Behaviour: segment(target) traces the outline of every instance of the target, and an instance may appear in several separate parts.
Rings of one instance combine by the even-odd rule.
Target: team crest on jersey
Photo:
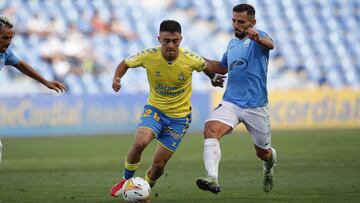
[[[250,39],[246,39],[243,44],[243,47],[248,47],[250,44],[251,40]]]
[[[183,73],[180,73],[178,77],[179,82],[180,81],[184,81],[185,78]]]
[[[155,73],[155,77],[161,77],[160,73],[162,73],[160,71],[156,71]]]

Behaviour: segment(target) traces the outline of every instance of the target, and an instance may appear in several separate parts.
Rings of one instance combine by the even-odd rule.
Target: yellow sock
[[[140,162],[133,164],[128,163],[126,159],[125,162],[124,177],[126,179],[132,178],[134,175],[136,171],[140,164]]]
[[[136,171],[140,164],[140,162],[134,164],[128,163],[126,159],[125,160],[125,168],[132,171]]]
[[[156,184],[156,181],[152,180],[148,175],[148,171],[145,176],[145,179],[149,184],[151,188]]]

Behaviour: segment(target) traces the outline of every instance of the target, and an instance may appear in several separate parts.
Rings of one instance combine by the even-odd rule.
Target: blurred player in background
[[[10,46],[12,39],[14,35],[13,25],[8,18],[4,17],[5,16],[0,16],[0,71],[4,65],[10,65],[16,68],[20,71],[26,75],[43,84],[50,89],[54,90],[57,92],[61,92],[66,91],[66,87],[61,83],[57,81],[49,81],[45,79],[28,64],[25,62],[17,58],[8,47]],[[0,140],[0,161],[1,163],[2,151],[2,145]]]
[[[263,190],[267,192],[271,191],[273,184],[273,169],[276,159],[276,153],[275,149],[271,147],[271,130],[267,106],[268,102],[267,89],[267,71],[269,56],[269,51],[274,48],[273,40],[264,32],[254,28],[256,23],[255,14],[255,10],[251,5],[245,4],[241,4],[233,7],[233,15],[232,19],[234,31],[236,37],[230,41],[221,61],[214,61],[206,59],[212,65],[215,72],[224,74],[228,72],[228,80],[226,89],[221,103],[214,109],[205,125],[204,132],[204,163],[207,174],[207,178],[200,178],[195,182],[200,189],[216,193],[220,192],[220,186],[218,182],[218,170],[221,157],[221,151],[219,141],[224,135],[231,132],[239,123],[243,123],[252,137],[257,156],[263,161],[264,180],[263,181]]]
[[[139,122],[135,135],[135,140],[128,153],[125,163],[123,178],[111,189],[111,196],[117,196],[121,195],[121,189],[126,180],[132,177],[140,164],[142,153],[151,141],[155,139],[159,142],[151,165],[144,176],[146,180],[152,188],[157,180],[163,173],[166,164],[178,147],[191,122],[191,107],[190,98],[192,94],[192,71],[202,71],[211,78],[213,86],[223,86],[224,76],[221,77],[208,70],[206,61],[198,55],[185,49],[179,47],[182,40],[181,30],[181,26],[178,22],[171,20],[165,20],[160,25],[160,30],[158,38],[160,46],[144,50],[123,60],[118,66],[114,75],[112,87],[116,92],[120,90],[121,86],[121,79],[129,68],[142,67],[146,69],[148,81],[150,86],[150,94]]]

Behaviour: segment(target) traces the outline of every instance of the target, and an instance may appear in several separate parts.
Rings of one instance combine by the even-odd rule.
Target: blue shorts
[[[156,108],[150,105],[146,105],[142,116],[138,124],[138,128],[148,128],[152,130],[155,136],[159,143],[170,151],[175,152],[182,139],[189,127],[191,122],[191,113],[185,117],[179,118],[175,118],[167,116],[160,111]]]

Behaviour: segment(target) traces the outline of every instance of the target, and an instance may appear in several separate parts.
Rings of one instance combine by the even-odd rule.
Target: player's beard
[[[246,36],[246,32],[242,31],[244,32],[238,31],[240,30],[235,30],[234,34],[235,36],[236,37],[240,39],[244,39]]]
[[[1,53],[5,53],[10,45],[11,44],[2,44],[4,45],[0,46],[0,51]]]

